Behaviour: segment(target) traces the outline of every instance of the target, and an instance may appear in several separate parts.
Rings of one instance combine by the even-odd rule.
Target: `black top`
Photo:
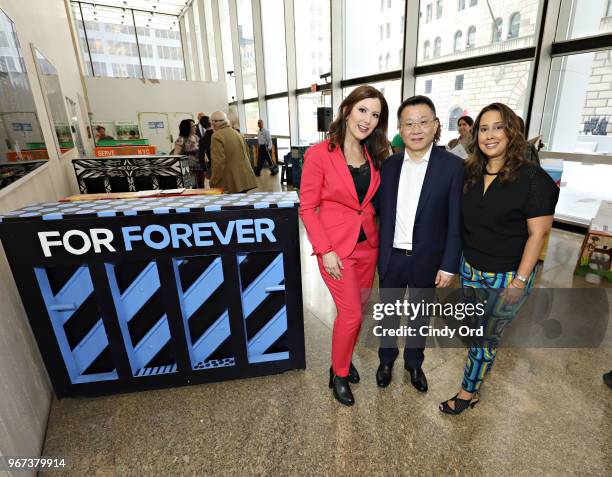
[[[559,194],[559,189],[549,175],[541,167],[529,162],[521,167],[515,180],[511,182],[502,183],[499,177],[495,178],[483,196],[484,179],[475,184],[464,193],[462,204],[462,227],[465,259],[476,269],[486,272],[503,272],[516,271],[520,263],[528,235],[527,219],[542,216],[553,215]]]
[[[354,167],[347,164],[353,180],[359,202],[362,203],[366,195],[370,185],[371,176],[369,162],[367,161],[359,167]],[[358,240],[358,242],[366,241],[366,236],[362,226]]]
[[[202,166],[205,166],[203,158],[205,154],[208,160],[212,165],[211,150],[211,144],[212,136],[214,132],[212,129],[207,129],[199,141],[199,145],[198,158]]]

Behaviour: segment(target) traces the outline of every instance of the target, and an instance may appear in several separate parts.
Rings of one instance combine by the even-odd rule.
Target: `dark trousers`
[[[433,279],[430,288],[417,288],[413,277],[420,272],[414,265],[414,258],[394,249],[385,275],[380,281],[379,286],[381,303],[394,303],[398,300],[403,303],[406,289],[409,288],[409,297],[405,299],[410,303],[430,303],[435,297],[435,284]],[[413,320],[411,316],[407,318],[395,315],[384,318],[383,327],[397,329],[402,325],[407,325],[416,330],[418,336],[406,338],[404,350],[404,360],[405,366],[414,369],[420,368],[424,360],[424,352],[426,337],[421,336],[418,332],[421,326],[427,326],[430,318],[419,313]],[[381,364],[392,365],[399,354],[396,337],[383,337],[379,349],[379,357]]]
[[[270,156],[270,153],[266,145],[259,145],[258,154],[258,160],[257,165],[255,169],[255,175],[259,176],[263,167],[267,164],[271,171],[274,165]]]

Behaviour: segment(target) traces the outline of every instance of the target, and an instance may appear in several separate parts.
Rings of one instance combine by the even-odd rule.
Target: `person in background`
[[[474,122],[471,116],[465,115],[457,119],[457,124],[459,135],[459,137],[453,139],[449,142],[447,146],[447,150],[451,151],[461,145],[465,153],[465,157],[467,157],[469,146],[472,140],[472,129]],[[462,158],[461,154],[456,154],[461,156]]]
[[[529,160],[539,165],[540,163],[539,155],[539,151],[543,145],[539,138],[537,139],[538,147],[533,142],[529,141],[527,142],[526,155]],[[523,119],[519,116],[517,116],[520,124],[520,129],[523,136],[527,141],[526,127]]]
[[[500,103],[492,103],[483,109],[476,118],[470,156],[465,163],[466,175],[461,209],[462,217],[463,251],[460,268],[460,279],[466,301],[484,304],[484,314],[477,320],[486,334],[470,346],[461,389],[455,396],[440,404],[439,409],[444,413],[456,415],[479,402],[477,394],[483,380],[489,372],[494,362],[502,332],[510,323],[525,301],[528,292],[535,280],[535,268],[546,234],[550,231],[559,194],[559,188],[545,171],[526,157],[525,152],[527,145],[521,130],[519,118],[508,106]]]
[[[196,180],[197,188],[204,188],[204,174],[198,160],[198,138],[196,134],[196,127],[195,122],[191,119],[183,119],[179,125],[179,136],[175,142],[173,153],[175,155],[185,155],[189,157],[189,168]]]
[[[198,138],[201,139],[204,135],[206,129],[202,123],[202,120],[205,115],[202,111],[197,114],[196,130],[195,132]]]
[[[273,162],[272,157],[272,153],[273,145],[271,135],[268,129],[265,128],[263,120],[259,119],[257,124],[259,129],[258,136],[258,158],[257,165],[255,169],[255,175],[259,177],[262,169],[266,163],[270,170],[272,177],[278,173],[278,169]]]
[[[96,131],[95,140],[96,143],[102,140],[114,140],[114,138],[113,137],[106,134],[106,130],[104,126],[99,125],[95,127]]]
[[[199,142],[198,159],[207,177],[210,178],[211,156],[211,140],[214,132],[209,116],[203,116],[200,120],[200,124],[204,129],[205,131]]]
[[[229,193],[237,193],[246,192],[257,187],[257,182],[250,161],[246,143],[243,137],[230,126],[226,114],[221,111],[216,111],[211,116],[212,126],[214,130],[211,143],[211,156],[212,160],[210,186],[222,188]]]
[[[351,406],[355,402],[349,383],[357,383],[361,378],[352,363],[353,350],[358,339],[363,317],[363,306],[367,302],[374,277],[377,255],[378,237],[373,200],[380,182],[380,170],[389,150],[387,135],[388,107],[383,95],[370,85],[363,85],[352,91],[341,103],[337,116],[329,128],[328,139],[311,147],[306,151],[301,179],[300,200],[300,213],[323,279],[333,298],[338,312],[333,326],[330,377],[329,385],[336,400],[344,405]]]
[[[391,145],[393,153],[394,154],[402,153],[404,150],[405,146],[400,133],[397,133],[393,138],[391,142]]]
[[[130,140],[134,140],[139,139],[139,137],[135,130],[130,130],[129,133],[129,138]]]

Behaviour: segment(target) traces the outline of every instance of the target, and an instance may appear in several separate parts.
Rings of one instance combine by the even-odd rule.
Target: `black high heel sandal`
[[[348,377],[350,383],[352,383],[356,384],[360,382],[360,376],[357,370],[351,361],[350,365]]]
[[[349,376],[343,377],[338,376],[334,374],[333,370],[330,366],[330,373],[329,388],[333,388],[333,394],[336,400],[342,404],[347,406],[351,406],[355,403],[354,399],[349,383]]]
[[[456,394],[453,398],[441,403],[439,406],[439,410],[444,413],[452,415],[458,415],[469,407],[469,408],[473,408],[479,401],[479,399],[473,399],[476,395],[475,393],[471,399],[466,400],[457,398],[458,394]],[[450,407],[448,403],[452,401],[454,404],[454,409]]]

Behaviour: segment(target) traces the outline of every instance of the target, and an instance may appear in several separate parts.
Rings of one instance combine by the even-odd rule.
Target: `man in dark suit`
[[[414,96],[404,101],[398,109],[398,123],[405,150],[388,158],[381,171],[381,183],[378,193],[378,202],[380,213],[379,250],[379,272],[381,301],[387,303],[402,301],[406,288],[410,289],[410,301],[418,303],[422,299],[427,303],[433,299],[435,287],[448,287],[458,270],[461,252],[460,208],[464,178],[463,160],[435,145],[440,136],[440,127],[433,102],[426,96]],[[408,338],[404,350],[404,367],[409,372],[412,385],[421,392],[427,392],[427,380],[422,368],[426,337]],[[378,387],[387,387],[391,381],[393,364],[399,353],[395,338],[383,338],[379,350],[380,365],[376,375]],[[418,316],[409,324],[416,330],[429,321],[427,316]],[[385,318],[388,328],[398,328],[399,316]]]

